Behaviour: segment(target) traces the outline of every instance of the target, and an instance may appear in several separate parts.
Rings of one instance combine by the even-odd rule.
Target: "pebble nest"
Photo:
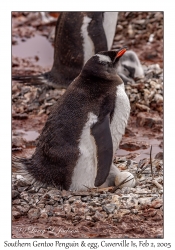
[[[61,191],[53,187],[41,188],[35,187],[20,175],[13,173],[12,176],[12,219],[14,220],[26,215],[32,223],[37,220],[45,223],[54,221],[57,218],[64,218],[76,225],[81,221],[89,221],[94,223],[98,221],[107,221],[116,224],[121,221],[122,217],[126,215],[133,214],[140,215],[144,217],[152,217],[153,221],[158,221],[162,220],[163,214],[163,161],[158,159],[152,159],[152,173],[150,163],[147,159],[141,160],[138,164],[134,161],[123,158],[118,158],[116,166],[122,171],[128,171],[135,175],[137,182],[136,186],[134,188],[124,187],[120,189],[119,187],[100,188],[90,189],[87,191],[75,191],[77,192],[63,190]]]

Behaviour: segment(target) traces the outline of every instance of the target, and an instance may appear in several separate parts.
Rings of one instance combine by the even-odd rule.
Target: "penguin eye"
[[[100,61],[100,64],[105,65],[107,65],[107,62],[103,61]]]
[[[109,67],[112,67],[113,65],[113,63],[112,62],[102,61],[101,60],[100,64],[105,65]]]

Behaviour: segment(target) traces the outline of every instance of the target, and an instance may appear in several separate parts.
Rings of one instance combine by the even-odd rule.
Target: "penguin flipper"
[[[96,123],[91,129],[91,133],[93,136],[94,137],[97,150],[96,149],[97,155],[97,173],[95,181],[95,186],[99,186],[103,184],[106,180],[107,177],[109,173],[112,162],[113,156],[113,146],[111,133],[110,128],[110,116],[108,113],[108,115],[104,117],[104,119]]]

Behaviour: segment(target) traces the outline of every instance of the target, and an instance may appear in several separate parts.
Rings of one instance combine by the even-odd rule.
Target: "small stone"
[[[52,200],[47,201],[46,204],[50,205],[54,205],[55,203],[55,201],[51,199]]]
[[[118,195],[113,195],[111,201],[112,203],[116,205],[116,209],[117,208],[120,206],[120,202],[121,203]]]
[[[64,208],[65,213],[68,214],[71,212],[71,206],[68,204],[64,204],[63,208]]]
[[[20,187],[20,186],[17,188],[19,192],[20,193],[26,190],[27,188],[28,190],[28,186],[24,186]]]
[[[22,137],[18,136],[12,136],[12,148],[21,148],[19,147],[24,148],[24,141]]]
[[[20,196],[21,198],[27,202],[30,202],[31,198],[26,191],[25,191],[21,193]]]
[[[102,207],[105,212],[109,214],[114,212],[114,211],[116,207],[116,205],[114,204],[106,204],[108,205],[103,205]]]
[[[156,209],[159,208],[163,206],[163,202],[162,199],[158,199],[154,200],[151,204],[151,208],[152,207]]]
[[[29,210],[30,209],[29,205],[23,205],[25,206],[19,205],[17,205],[15,206],[18,211],[22,214],[26,214]]]
[[[138,209],[131,209],[131,211],[133,214],[137,214],[138,213]]]
[[[38,219],[40,215],[40,209],[38,208],[31,208],[28,212],[28,218],[33,221],[34,220]]]
[[[65,218],[66,214],[65,215],[65,211],[61,211],[63,212],[55,212],[55,216],[56,216],[60,217]]]
[[[48,221],[49,223],[50,224],[52,225],[50,226],[57,226],[61,224],[62,226],[62,218],[60,217],[50,217]]]
[[[92,193],[93,198],[94,197],[97,197],[101,195],[98,193]]]
[[[47,222],[48,220],[48,216],[47,212],[42,212],[41,210],[41,216],[40,214],[39,221],[42,222]]]
[[[60,205],[58,206],[53,208],[53,211],[54,213],[59,212],[63,212],[64,210],[62,205]],[[48,210],[52,209],[51,208],[51,206],[50,206]]]
[[[19,196],[19,192],[15,190],[12,190],[12,199],[13,199]]]
[[[91,216],[87,216],[89,215],[85,216],[85,219],[89,221],[93,221],[92,220]]]
[[[13,200],[12,204],[14,205],[18,205],[22,203],[21,202],[20,199],[17,199]]]
[[[90,201],[88,205],[93,206],[93,207],[97,206],[96,202],[94,201]]]
[[[86,196],[87,197],[83,197],[80,199],[84,202],[86,202],[90,200],[90,197]]]
[[[77,200],[81,200],[81,196],[71,196],[73,197],[69,198],[68,202],[69,200],[69,203],[72,203]]]
[[[98,211],[96,211],[94,216],[91,218],[95,221],[100,221],[104,219],[104,218],[103,214]]]
[[[121,209],[120,212],[121,216],[122,215],[130,214],[131,212],[131,210],[127,209]]]
[[[138,204],[143,205],[150,204],[152,199],[152,197],[148,197],[144,198],[139,198],[138,200]]]
[[[19,211],[12,211],[12,216],[16,219],[20,218],[21,214]]]
[[[101,198],[105,199],[107,196],[107,194],[100,194],[100,198]]]
[[[45,207],[45,204],[37,204],[37,208],[38,207],[42,209]]]

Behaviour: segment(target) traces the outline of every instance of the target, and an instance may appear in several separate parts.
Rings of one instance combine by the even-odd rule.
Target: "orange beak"
[[[124,48],[122,49],[117,53],[116,58],[121,57],[126,51],[126,49]]]

